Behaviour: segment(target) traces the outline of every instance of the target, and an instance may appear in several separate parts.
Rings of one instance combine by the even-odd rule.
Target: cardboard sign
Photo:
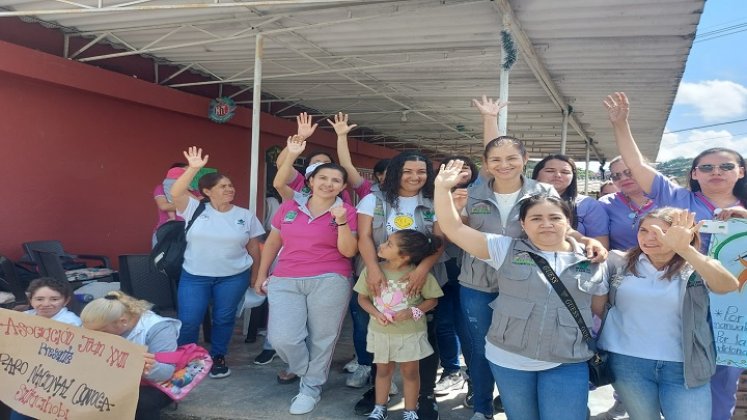
[[[135,416],[140,380],[143,371],[145,347],[130,342],[116,335],[94,331],[15,311],[0,309],[0,399],[14,410],[37,419],[83,420],[108,418],[113,419],[131,419]]]
[[[747,289],[745,285],[747,281],[747,219],[729,219],[726,234],[713,234],[711,239],[709,255],[718,260],[739,280],[739,290],[723,295],[711,294],[711,311],[717,356],[716,364],[747,368]]]

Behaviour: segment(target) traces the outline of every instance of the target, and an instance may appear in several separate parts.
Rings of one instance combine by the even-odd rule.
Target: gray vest
[[[504,350],[537,360],[559,363],[573,363],[588,360],[593,354],[584,340],[577,323],[557,294],[543,279],[541,271],[527,252],[540,252],[528,240],[514,239],[506,259],[497,271],[500,294],[490,305],[493,309],[493,316],[487,339],[490,343]],[[607,265],[591,263],[586,257],[582,246],[569,238],[575,249],[575,253],[558,253],[555,258],[566,259],[567,267],[557,275],[573,297],[586,324],[592,326],[591,299],[590,291],[608,278]],[[553,266],[553,261],[547,260]]]
[[[383,193],[379,190],[372,189],[371,194],[376,197],[376,201],[372,223],[372,237],[376,248],[387,240],[388,234],[386,227],[386,223],[394,208],[386,202]],[[433,234],[433,229],[435,214],[432,200],[424,197],[420,192],[417,196],[418,203],[414,213],[415,224],[418,226],[418,231],[428,234]],[[443,263],[449,258],[444,253],[436,264],[432,267],[432,273],[437,280],[440,286],[446,283],[448,280],[445,267]],[[362,257],[358,256],[355,261],[356,275],[359,275],[365,265]]]
[[[468,219],[467,224],[476,230],[487,233],[495,233],[516,238],[524,237],[519,220],[519,210],[523,199],[534,194],[545,194],[557,196],[557,194],[552,186],[522,176],[522,187],[519,195],[520,199],[515,203],[508,216],[508,225],[503,227],[493,189],[494,179],[472,186],[468,190],[468,197],[466,209]],[[496,270],[484,262],[465,252],[462,258],[462,265],[459,280],[462,285],[477,290],[489,293],[494,293],[498,291],[498,279],[496,275]]]
[[[711,322],[709,293],[700,275],[695,272],[688,263],[680,272],[676,274],[672,281],[681,280],[680,297],[682,304],[682,321],[683,367],[686,388],[699,387],[709,382],[716,369],[716,351]],[[623,275],[613,277],[610,283],[609,300],[608,306],[614,306],[617,290],[622,281]]]

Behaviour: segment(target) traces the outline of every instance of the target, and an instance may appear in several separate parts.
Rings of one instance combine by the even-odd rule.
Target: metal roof
[[[29,17],[62,26],[69,36],[90,39],[89,46],[104,41],[121,48],[121,53],[98,56],[87,49],[68,50],[67,57],[94,65],[115,56],[146,55],[210,77],[210,82],[241,86],[246,92],[252,88],[256,35],[261,32],[264,40],[262,91],[270,101],[289,105],[273,111],[284,117],[282,108],[303,107],[327,116],[339,111],[351,114],[351,121],[369,130],[353,131],[351,137],[395,148],[420,147],[438,155],[456,153],[476,155],[481,151],[482,121],[469,99],[485,94],[498,97],[501,50],[500,31],[506,26],[511,32],[520,54],[510,74],[508,133],[525,140],[534,158],[559,151],[563,109],[570,107],[567,154],[583,161],[586,139],[593,139],[596,157],[609,159],[617,154],[601,99],[614,90],[626,91],[634,103],[635,136],[645,156],[655,159],[663,132],[704,5],[704,0],[565,0],[391,0],[373,1],[295,0],[255,1],[209,0],[0,0],[0,17],[16,16]],[[158,83],[176,88],[187,87],[173,74],[160,74]]]

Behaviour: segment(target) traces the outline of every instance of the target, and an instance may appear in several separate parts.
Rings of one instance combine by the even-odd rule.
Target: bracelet
[[[418,308],[416,307],[411,307],[412,316],[413,320],[417,321],[418,320],[424,315],[424,312]]]
[[[344,226],[348,224],[347,221],[345,223],[337,224],[337,223],[335,224],[339,227],[340,226]]]

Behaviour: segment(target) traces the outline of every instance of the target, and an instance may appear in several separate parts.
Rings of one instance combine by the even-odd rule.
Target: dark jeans
[[[459,359],[460,351],[463,355],[469,372],[471,354],[466,321],[461,309],[459,293],[461,286],[457,280],[460,270],[456,257],[445,262],[449,281],[442,288],[444,295],[439,300],[437,308],[438,314],[436,327],[441,365],[446,373],[452,373],[460,370]]]
[[[139,391],[139,397],[136,410],[135,420],[160,420],[160,410],[168,406],[172,402],[171,398],[156,388],[149,386],[140,386]]]
[[[492,320],[492,309],[487,305],[497,297],[499,293],[488,293],[462,286],[460,290],[460,296],[461,308],[468,327],[469,340],[471,352],[471,358],[469,366],[470,372],[470,378],[474,395],[474,412],[492,416],[493,410],[492,405],[494,381],[490,366],[485,356],[486,337]]]
[[[419,395],[429,395],[433,394],[436,382],[439,359],[439,352],[438,341],[436,332],[437,316],[437,310],[426,313],[427,319],[427,332],[429,344],[433,347],[434,353],[419,361],[420,389]]]
[[[373,354],[366,351],[367,341],[367,333],[370,316],[366,311],[361,308],[358,302],[358,293],[354,291],[352,294],[349,308],[353,324],[353,340],[355,351],[359,365],[364,365],[371,366],[373,363]]]

